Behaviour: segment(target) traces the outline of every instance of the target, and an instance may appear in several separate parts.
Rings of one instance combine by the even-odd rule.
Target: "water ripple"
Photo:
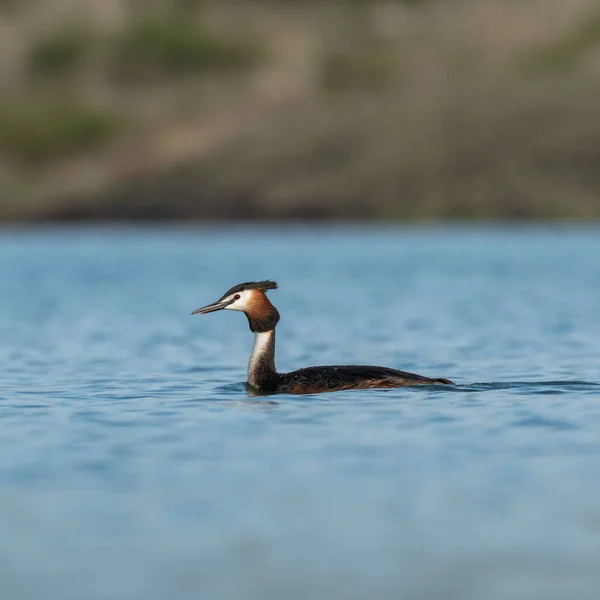
[[[596,598],[599,586],[600,458],[600,237],[595,230],[336,229],[283,231],[239,227],[235,229],[43,231],[0,234],[0,276],[5,294],[0,294],[0,426],[0,532],[3,541],[0,598],[113,598],[155,600],[166,598],[507,598]],[[286,371],[312,364],[380,364],[455,380],[457,385],[349,391],[303,396],[279,395],[251,397],[243,381],[252,341],[244,317],[228,311],[193,320],[188,313],[241,280],[277,278],[281,288],[271,296],[283,315],[278,330],[278,367]]]

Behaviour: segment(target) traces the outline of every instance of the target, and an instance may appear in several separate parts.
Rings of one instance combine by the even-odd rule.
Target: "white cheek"
[[[245,291],[240,294],[240,298],[236,300],[231,304],[224,308],[230,310],[243,311],[249,306],[250,302],[250,293],[247,292],[249,291]]]
[[[237,300],[225,307],[225,310],[239,310],[239,308],[238,308],[240,300]]]

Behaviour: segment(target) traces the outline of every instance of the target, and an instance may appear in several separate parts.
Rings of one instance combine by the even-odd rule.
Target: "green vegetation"
[[[30,106],[18,105],[5,105],[0,107],[0,154],[10,163],[28,166],[35,166],[47,163],[51,160],[62,160],[80,153],[96,149],[111,139],[119,129],[121,122],[115,115],[77,105],[76,104],[35,104]]]
[[[452,0],[260,0],[234,3],[211,0],[0,0],[3,28],[0,51],[0,219],[143,218],[521,219],[600,218],[600,78],[600,16],[596,0]]]
[[[39,76],[48,77],[73,75],[82,65],[89,47],[90,35],[86,28],[73,23],[50,33],[40,39],[35,41],[28,50],[26,57],[26,71],[33,77]]]
[[[441,2],[443,0],[391,0],[399,5],[416,6],[437,2]],[[381,0],[341,0],[341,3],[349,6],[356,5],[363,5],[365,6],[381,4]],[[304,4],[309,6],[322,2],[322,0],[271,0],[284,5]]]
[[[257,64],[263,54],[257,40],[233,38],[229,39],[212,32],[207,28],[176,13],[160,17],[152,16],[137,19],[126,27],[116,38],[112,52],[111,70],[118,80],[141,82],[158,78],[168,78],[197,73],[228,71],[243,71]]]
[[[526,71],[536,73],[549,73],[557,71],[566,72],[574,68],[590,53],[595,49],[600,48],[600,13],[596,12],[587,16],[572,30],[559,39],[548,42],[541,47],[531,51],[527,54],[523,63]]]
[[[17,12],[22,8],[24,4],[24,0],[0,0],[0,15],[5,15],[9,16]]]
[[[342,92],[353,90],[366,89],[372,90],[384,86],[391,81],[397,69],[396,62],[390,52],[385,49],[372,48],[360,51],[352,50],[332,52],[324,57],[321,69],[321,78],[324,89],[329,91]]]

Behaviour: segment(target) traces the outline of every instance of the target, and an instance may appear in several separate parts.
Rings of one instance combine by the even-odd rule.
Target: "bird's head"
[[[278,289],[277,283],[270,280],[258,282],[247,282],[236,285],[229,290],[217,301],[195,310],[190,314],[205,314],[221,310],[237,310],[245,313],[249,321],[250,329],[254,332],[264,332],[274,329],[280,317],[279,313],[266,296],[266,290]]]

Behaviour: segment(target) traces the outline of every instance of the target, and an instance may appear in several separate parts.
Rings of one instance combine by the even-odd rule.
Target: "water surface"
[[[153,230],[6,231],[0,235],[0,597],[8,600],[26,598],[86,599],[309,598],[597,598],[600,580],[600,234],[598,229],[318,229],[201,228]],[[249,398],[243,385],[252,339],[244,316],[232,312],[190,317],[190,311],[216,299],[236,282],[267,278],[278,280],[280,289],[269,294],[283,316],[278,331],[277,362],[280,370],[332,363],[379,364],[454,379],[456,386]]]

